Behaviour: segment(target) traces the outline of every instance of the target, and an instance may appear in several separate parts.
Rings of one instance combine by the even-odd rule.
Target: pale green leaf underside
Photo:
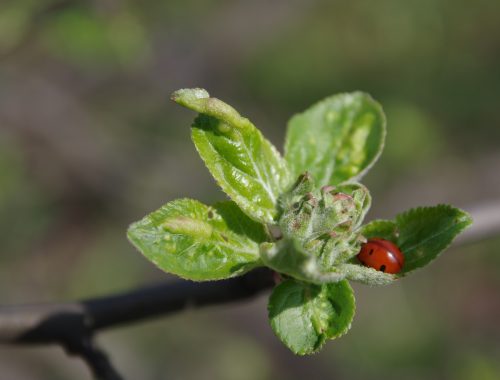
[[[333,339],[346,333],[350,327],[355,313],[355,301],[352,289],[347,281],[343,281],[333,284],[315,285],[307,284],[290,279],[284,281],[274,289],[269,300],[268,312],[272,329],[282,342],[293,352],[300,355],[310,354],[318,351],[327,339]]]
[[[285,145],[285,158],[294,177],[306,171],[311,173],[319,186],[338,184],[345,181],[361,178],[373,164],[379,156],[383,148],[386,130],[386,120],[381,106],[368,95],[360,92],[355,92],[332,96],[314,105],[303,113],[295,115],[289,122]]]
[[[209,98],[207,93],[198,89],[177,91],[172,97],[178,103],[200,113],[192,126],[192,139],[200,155],[211,173],[223,190],[227,194],[234,200],[245,213],[255,220],[265,223],[272,223],[277,215],[277,204],[278,198],[287,188],[290,184],[290,179],[286,163],[275,148],[248,119],[242,117],[230,106],[215,98]]]
[[[306,252],[297,240],[285,238],[275,243],[265,243],[260,246],[260,255],[263,263],[270,268],[280,273],[285,274],[299,280],[316,284],[332,283],[341,281],[345,278],[345,274],[336,270],[336,268],[332,268],[328,271],[324,269],[316,256],[310,253]]]
[[[357,263],[347,263],[338,265],[337,270],[344,275],[345,278],[349,280],[359,282],[368,285],[387,285],[398,279],[395,275],[387,273],[382,272],[378,270],[368,267],[362,265],[357,262],[357,259],[353,259]]]
[[[128,232],[128,238],[145,256],[163,270],[191,280],[213,280],[231,277],[242,274],[260,265],[259,252],[259,244],[267,239],[263,226],[247,217],[234,202],[227,201],[218,203],[212,206],[207,206],[195,200],[187,199],[180,199],[168,203],[156,211],[130,226]]]
[[[396,216],[395,221],[381,220],[375,220],[363,227],[363,235],[367,237],[380,237],[394,242],[401,250],[405,257],[405,263],[402,272],[396,276],[403,276],[415,270],[428,264],[450,245],[454,238],[473,222],[469,214],[459,209],[446,205],[439,205],[434,207],[424,207],[412,209]]]

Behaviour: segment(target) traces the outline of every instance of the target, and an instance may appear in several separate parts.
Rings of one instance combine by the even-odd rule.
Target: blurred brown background
[[[153,1],[97,0],[93,1],[6,0],[0,1],[0,304],[63,300],[101,295],[171,278],[142,258],[124,238],[127,225],[176,197],[193,197],[207,203],[223,198],[189,140],[189,126],[195,115],[167,101],[170,93],[177,88],[200,86],[229,103],[251,119],[281,149],[288,117],[324,97],[337,92],[362,90],[370,93],[384,105],[388,118],[388,139],[383,157],[364,181],[372,191],[374,205],[369,218],[388,217],[413,206],[447,202],[477,213],[482,222],[480,210],[493,210],[500,202],[500,2],[483,0],[361,1]],[[480,229],[452,248],[428,269],[385,289],[356,286],[357,312],[351,333],[328,344],[321,353],[310,357],[294,357],[274,336],[266,320],[266,295],[248,303],[200,310],[106,332],[98,337],[119,369],[130,379],[389,379],[500,379],[499,234],[482,235]],[[25,348],[0,346],[0,379],[90,379],[90,373],[78,359],[68,358],[60,348]]]

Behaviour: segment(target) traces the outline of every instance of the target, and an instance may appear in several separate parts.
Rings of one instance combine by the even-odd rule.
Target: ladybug
[[[398,273],[402,270],[404,263],[404,256],[396,244],[390,241],[380,238],[372,238],[363,244],[357,257],[360,262],[366,266],[370,267],[383,272],[394,274]]]

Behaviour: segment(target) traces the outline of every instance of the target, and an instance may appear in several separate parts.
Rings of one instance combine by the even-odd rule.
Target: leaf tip
[[[472,225],[474,221],[471,215],[467,212],[461,209],[458,209],[458,213],[456,221],[457,221],[457,223],[463,224],[465,230],[466,227],[467,228]]]
[[[131,224],[130,224],[128,228],[127,227],[126,235],[127,239],[138,251],[142,253],[141,247],[140,244],[140,238],[138,232],[138,226],[139,222],[135,222]]]
[[[209,93],[205,89],[199,88],[190,88],[186,89],[180,89],[175,91],[171,94],[170,99],[180,105],[187,107],[191,103],[199,99],[205,99],[210,97]]]

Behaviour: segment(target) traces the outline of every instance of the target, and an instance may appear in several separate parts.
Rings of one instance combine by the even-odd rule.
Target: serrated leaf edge
[[[426,210],[439,209],[445,209],[448,211],[457,211],[461,214],[457,223],[458,224],[462,224],[454,238],[452,238],[448,244],[442,248],[440,252],[437,254],[428,262],[425,265],[406,272],[398,273],[396,278],[403,278],[412,273],[427,266],[437,259],[448,247],[452,245],[455,238],[472,224],[473,220],[469,213],[459,208],[454,207],[448,204],[439,204],[435,206],[423,206],[412,208],[401,213],[396,215],[394,220],[397,227],[400,219],[409,215],[418,213]],[[430,240],[441,234],[454,227],[455,226],[449,226],[445,231],[438,234],[435,234],[430,237],[426,238],[425,241]]]
[[[207,279],[203,278],[188,277],[177,273],[167,271],[161,267],[158,263],[147,256],[146,255],[135,241],[135,240],[132,236],[132,230],[134,226],[138,225],[151,214],[159,209],[155,209],[147,214],[141,219],[130,224],[127,229],[126,234],[127,239],[133,246],[147,261],[151,263],[161,271],[175,276],[188,281],[199,282],[207,282],[218,281],[241,276],[250,271],[260,267],[265,266],[259,254],[256,255],[256,260],[253,265],[249,265],[245,271],[237,272],[229,276],[215,276]],[[161,206],[160,208],[171,202],[178,201],[194,201],[206,207],[211,207],[224,202],[230,202],[229,200],[216,202],[212,205],[207,205],[195,199],[184,197],[175,199]]]

